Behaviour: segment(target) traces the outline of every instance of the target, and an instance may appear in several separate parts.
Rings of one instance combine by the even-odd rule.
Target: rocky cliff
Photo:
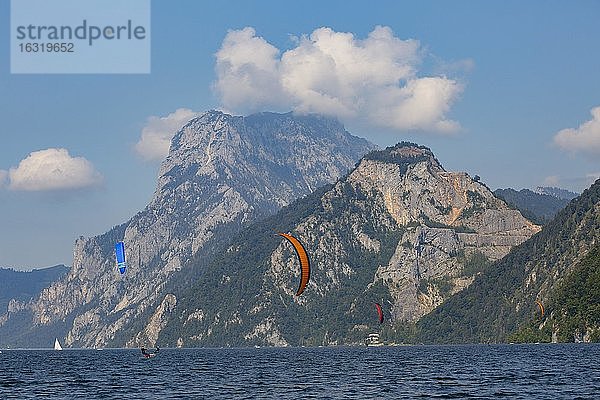
[[[397,318],[414,321],[429,312],[450,295],[466,287],[472,280],[472,275],[464,272],[465,262],[480,254],[491,260],[496,260],[506,255],[511,248],[527,239],[541,228],[523,217],[518,211],[510,209],[483,184],[474,180],[465,173],[444,171],[429,149],[403,146],[381,152],[375,152],[365,158],[351,175],[349,180],[366,192],[377,193],[383,199],[385,207],[398,226],[407,227],[389,263],[378,268],[376,278],[397,282],[389,287],[393,300],[392,312]],[[446,283],[435,284],[439,280]]]
[[[600,256],[600,179],[578,197],[574,199],[547,224],[542,231],[512,250],[507,256],[493,264],[477,278],[473,285],[450,300],[419,322],[424,341],[457,343],[472,342],[533,341],[600,341],[600,275],[598,271]],[[542,316],[536,302],[541,302],[546,309]]]
[[[152,344],[177,301],[173,292],[197,276],[219,248],[243,227],[258,219],[271,214],[292,201],[345,174],[373,145],[362,139],[352,136],[335,120],[315,115],[305,116],[265,113],[243,117],[210,111],[190,121],[175,134],[168,156],[161,166],[156,190],[148,206],[130,220],[102,235],[89,238],[81,237],[76,241],[72,268],[67,276],[43,291],[39,297],[17,312],[5,315],[0,331],[0,344],[36,345],[41,332],[57,326],[66,346],[94,346]],[[124,276],[119,276],[114,261],[114,243],[123,239],[126,245],[128,269]],[[186,269],[190,259],[195,256],[201,261]],[[15,329],[14,321],[19,321],[19,331]],[[135,332],[126,338],[122,332]],[[170,284],[176,275],[178,284]]]
[[[351,172],[333,185],[297,201],[274,216],[258,222],[242,232],[186,293],[182,295],[171,320],[159,337],[160,342],[181,346],[212,345],[303,345],[360,343],[368,331],[378,329],[373,304],[376,300],[384,305],[386,317],[393,324],[416,320],[433,310],[451,296],[469,286],[484,264],[500,257],[541,229],[499,199],[485,186],[463,173],[445,171],[429,149],[409,143],[402,144],[366,155]],[[299,297],[294,296],[298,280],[298,268],[295,254],[287,243],[276,236],[275,232],[290,232],[303,242],[309,253],[312,265],[311,279],[305,292]]]

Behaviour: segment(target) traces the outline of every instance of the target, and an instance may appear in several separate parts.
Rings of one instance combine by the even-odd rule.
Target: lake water
[[[156,357],[147,360],[140,357],[140,350],[65,350],[61,352],[40,350],[3,350],[0,356],[0,399],[69,398],[98,399],[173,399],[195,398],[218,399],[379,399],[409,398],[546,399],[600,399],[600,344],[572,344],[568,345],[493,345],[445,346],[293,348],[212,349],[162,349]]]

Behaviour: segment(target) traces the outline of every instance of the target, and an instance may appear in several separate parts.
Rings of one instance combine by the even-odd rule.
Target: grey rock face
[[[461,290],[470,284],[474,278],[463,273],[465,260],[477,252],[494,261],[507,254],[510,248],[521,243],[541,228],[527,220],[517,211],[510,208],[484,185],[474,180],[465,173],[445,171],[429,149],[412,146],[402,146],[389,150],[391,156],[406,161],[419,160],[404,167],[402,163],[365,159],[348,178],[365,191],[379,193],[384,202],[386,209],[399,226],[407,227],[389,263],[378,268],[375,279],[393,283],[388,286],[393,299],[392,314],[399,320],[415,321],[441,304],[448,296]]]
[[[257,218],[274,213],[281,207],[346,173],[360,157],[374,146],[365,140],[350,135],[338,122],[324,117],[265,113],[243,117],[233,116],[216,111],[210,111],[186,123],[174,136],[168,156],[161,165],[156,192],[147,207],[125,223],[100,236],[78,239],[75,244],[72,269],[66,277],[44,290],[40,297],[28,305],[33,314],[33,327],[67,321],[66,346],[137,345],[155,341],[169,311],[177,301],[174,293],[166,293],[169,280],[184,269],[191,257],[199,253],[209,259],[216,249],[244,226]],[[114,243],[122,239],[126,245],[128,268],[125,276],[119,276],[114,264]],[[119,336],[119,332],[133,329],[136,333],[127,338]],[[131,328],[134,323],[141,324],[142,328]]]

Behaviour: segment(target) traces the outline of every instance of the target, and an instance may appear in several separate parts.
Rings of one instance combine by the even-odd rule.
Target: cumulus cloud
[[[148,161],[159,161],[163,159],[167,156],[169,149],[171,140],[175,133],[187,122],[199,114],[187,108],[180,108],[164,117],[154,116],[149,117],[146,124],[142,130],[140,140],[135,144],[135,151]]]
[[[582,124],[576,129],[570,128],[559,131],[554,137],[554,143],[564,150],[575,153],[582,153],[594,156],[600,156],[600,107],[596,107],[591,110],[592,119]]]
[[[418,68],[425,54],[418,40],[402,40],[396,37],[389,27],[378,26],[364,39],[357,39],[352,33],[336,32],[329,28],[318,28],[309,35],[296,39],[295,47],[282,52],[258,35],[252,27],[229,31],[216,55],[216,66],[217,78],[214,87],[224,107],[237,112],[251,112],[271,108],[279,110],[291,109],[299,113],[316,112],[335,116],[343,120],[360,120],[376,126],[400,130],[428,130],[440,132],[451,132],[459,129],[459,124],[447,118],[447,114],[462,90],[461,84],[444,76],[419,76]]]
[[[99,185],[102,181],[102,176],[95,169],[91,162],[82,157],[72,157],[65,148],[52,148],[48,149],[32,152],[15,167],[8,169],[8,188],[17,191],[43,191],[77,189]]]

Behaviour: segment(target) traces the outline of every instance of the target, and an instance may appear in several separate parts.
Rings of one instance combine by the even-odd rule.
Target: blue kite
[[[127,265],[125,261],[125,255],[124,244],[121,240],[121,242],[116,243],[115,247],[116,259],[117,264],[120,274],[122,275],[125,273]]]

